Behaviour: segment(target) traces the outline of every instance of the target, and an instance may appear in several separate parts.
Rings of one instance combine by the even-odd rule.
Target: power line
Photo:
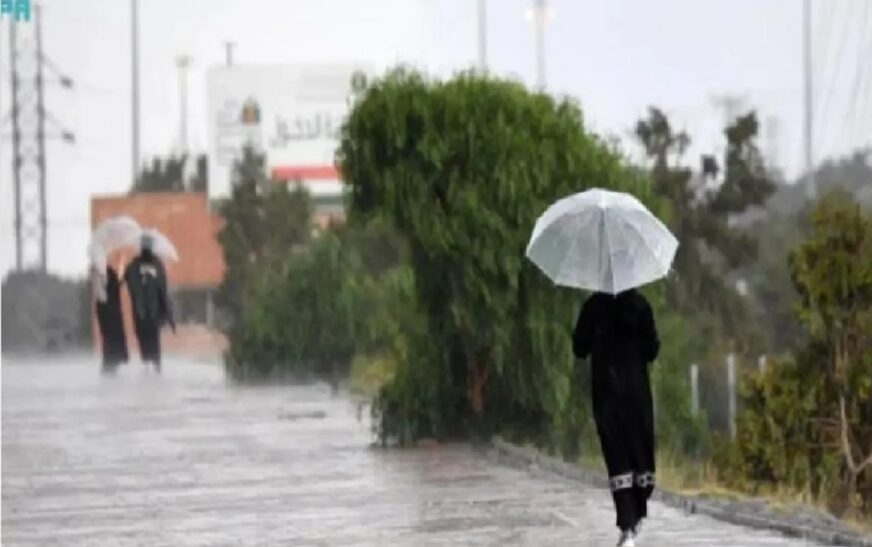
[[[844,125],[849,128],[853,119],[853,131],[851,131],[851,139],[861,141],[864,136],[859,132],[867,131],[872,121],[872,101],[869,100],[869,96],[872,92],[872,66],[866,61],[872,57],[872,10],[870,10],[870,2],[865,2],[862,19],[864,24],[861,29],[858,46],[858,68],[855,74],[851,97],[846,110]],[[869,50],[864,53],[864,45]],[[867,133],[866,138],[870,138]]]
[[[47,180],[46,157],[46,120],[53,121],[60,131],[58,136],[71,143],[75,136],[49,115],[45,106],[45,70],[48,65],[43,48],[41,6],[33,6],[33,24],[11,23],[10,42],[12,97],[12,136],[13,146],[12,165],[15,201],[15,218],[16,268],[20,270],[34,266],[44,272],[47,268],[48,229],[47,224]],[[61,81],[67,89],[72,87],[72,79],[63,77]],[[26,40],[20,40],[19,32],[24,32]]]
[[[844,53],[851,25],[850,8],[841,20],[841,27],[837,33],[837,45],[833,62],[824,66],[825,76],[822,81],[828,85],[820,87],[823,97],[819,103],[821,107],[818,113],[818,120],[820,149],[824,154],[828,150],[831,138],[831,111],[834,94],[840,83],[840,76],[844,58]],[[834,16],[833,27],[839,26],[839,17],[837,16],[838,2],[833,10]],[[829,47],[830,43],[828,40],[827,58],[831,58]],[[830,72],[825,70],[830,66],[834,67]]]
[[[804,160],[807,180],[806,185],[806,197],[810,200],[815,199],[817,194],[813,161],[813,114],[812,61],[812,43],[811,0],[803,0],[803,55],[804,89]]]
[[[138,176],[140,165],[140,100],[139,77],[139,4],[138,0],[131,0],[131,58],[132,130],[132,166],[131,183],[135,182]]]

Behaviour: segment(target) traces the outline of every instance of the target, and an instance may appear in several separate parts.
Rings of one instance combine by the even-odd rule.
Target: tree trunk
[[[477,359],[470,364],[469,373],[469,398],[472,409],[476,416],[482,416],[484,409],[484,391],[489,375],[489,369],[481,364]]]
[[[850,424],[847,416],[845,398],[843,394],[839,396],[842,447],[842,451],[845,458],[846,467],[845,474],[845,483],[846,503],[851,509],[855,509],[855,500],[857,489],[857,484],[860,476],[864,471],[866,467],[872,465],[872,451],[867,455],[865,460],[861,461],[854,460],[854,449],[850,437]],[[865,455],[861,452],[861,458]]]

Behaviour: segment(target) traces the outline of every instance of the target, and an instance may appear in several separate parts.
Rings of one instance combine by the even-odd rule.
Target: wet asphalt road
[[[496,465],[465,445],[387,451],[372,447],[365,411],[359,420],[357,405],[321,386],[241,388],[226,385],[220,365],[168,361],[160,377],[137,363],[128,364],[115,377],[101,377],[93,360],[81,358],[49,362],[2,362],[2,545],[7,546],[184,546],[188,545],[399,546],[459,545],[606,546],[616,543],[614,521],[609,494],[546,475]],[[798,546],[812,543],[739,527],[656,504],[639,546]]]

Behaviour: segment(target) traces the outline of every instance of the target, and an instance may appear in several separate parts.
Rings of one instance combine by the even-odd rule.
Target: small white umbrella
[[[629,194],[598,189],[593,189],[566,197],[553,204],[538,218],[525,255],[558,285],[614,294],[652,282],[667,275],[678,246],[678,241],[661,222],[637,199]]]
[[[179,256],[175,246],[169,238],[159,231],[153,228],[149,228],[142,231],[143,237],[150,237],[152,241],[152,251],[159,257],[177,262],[179,261]]]
[[[143,232],[138,223],[128,215],[120,215],[105,220],[94,230],[88,248],[89,258],[97,270],[101,272],[105,271],[107,258],[110,253],[118,249],[137,245]]]

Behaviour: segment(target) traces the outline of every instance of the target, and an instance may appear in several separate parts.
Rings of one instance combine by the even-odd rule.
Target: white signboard
[[[297,66],[240,65],[214,68],[208,73],[209,191],[211,198],[227,197],[231,191],[233,167],[245,145],[249,144],[265,154],[270,171],[279,178],[302,181],[315,193],[337,193],[341,188],[333,164],[341,126],[349,108],[353,76],[358,72],[369,73],[367,69],[358,65],[330,66],[325,65]]]

